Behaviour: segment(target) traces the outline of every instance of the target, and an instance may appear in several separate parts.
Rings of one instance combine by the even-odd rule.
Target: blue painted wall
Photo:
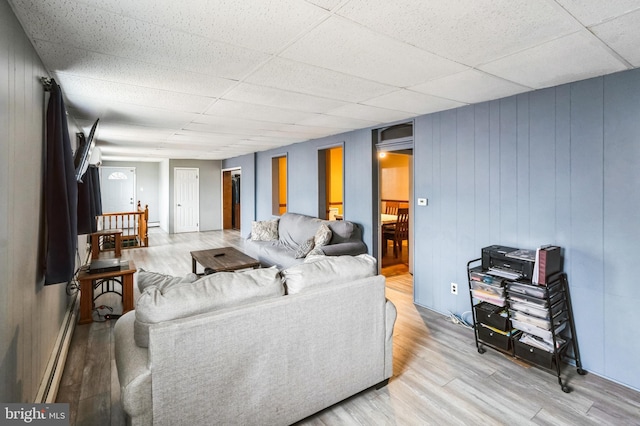
[[[365,129],[288,146],[281,148],[255,153],[255,218],[245,219],[244,213],[249,202],[242,198],[242,235],[248,235],[251,228],[251,220],[264,220],[272,217],[271,192],[271,161],[273,157],[287,156],[287,196],[288,211],[314,216],[318,216],[318,151],[333,146],[344,146],[344,213],[345,219],[358,223],[364,227],[364,240],[371,252],[373,237],[372,233],[373,213],[372,181],[373,165],[373,147],[371,141],[371,130]],[[251,185],[245,174],[245,170],[249,171],[250,165],[245,156],[224,160],[222,168],[242,167],[242,194],[253,193],[247,185]]]
[[[640,286],[635,275],[635,266],[640,260],[640,83],[640,70],[633,70],[438,113],[417,117],[414,126],[414,179],[415,197],[428,198],[428,206],[414,208],[415,251],[414,288],[416,303],[442,313],[470,311],[470,302],[466,292],[466,262],[479,256],[482,247],[493,243],[530,249],[549,242],[565,248],[565,269],[568,273],[583,364],[585,369],[640,390],[640,329],[635,323],[640,306]],[[314,215],[317,209],[317,149],[344,142],[345,168],[345,217],[364,226],[366,243],[372,253],[375,193],[371,129],[364,129],[256,154],[256,219],[271,218],[271,157],[284,154],[289,158],[289,210]],[[457,297],[450,294],[450,282],[459,282],[461,291]],[[225,162],[224,168],[234,163],[233,159]]]
[[[466,284],[466,261],[479,256],[481,247],[493,244],[532,248],[549,242],[565,247],[565,269],[569,277],[583,364],[586,369],[638,389],[640,385],[640,368],[637,362],[640,351],[640,329],[634,323],[640,304],[640,288],[636,281],[634,266],[640,259],[640,222],[640,72],[635,70],[416,118],[414,157],[417,165],[414,176],[416,197],[429,197],[428,207],[416,207],[415,222],[416,235],[414,283],[416,303],[444,313],[449,311],[461,313],[470,309],[469,297],[450,295],[450,282]]]

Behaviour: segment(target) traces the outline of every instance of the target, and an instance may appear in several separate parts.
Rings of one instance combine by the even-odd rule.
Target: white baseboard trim
[[[68,305],[62,324],[57,337],[55,345],[51,354],[42,380],[36,396],[35,403],[53,403],[55,402],[65,365],[71,341],[77,320],[79,308],[80,292],[77,292]]]

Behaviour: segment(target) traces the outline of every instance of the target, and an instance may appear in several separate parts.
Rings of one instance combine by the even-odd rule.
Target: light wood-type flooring
[[[388,277],[387,296],[398,308],[398,317],[394,330],[394,373],[387,387],[367,390],[300,422],[301,425],[511,425],[640,425],[640,393],[591,374],[580,376],[568,365],[563,371],[574,391],[568,394],[562,392],[554,375],[500,354],[489,349],[482,355],[477,352],[471,330],[452,323],[447,317],[412,304],[412,275],[402,274]],[[113,319],[76,327],[57,400],[70,403],[71,425],[124,425],[125,419],[120,404],[120,394],[113,349]],[[219,231],[169,235],[157,229],[151,229],[149,248],[123,250],[123,257],[134,259],[138,268],[180,275],[191,271],[190,251],[226,246],[242,249],[242,240],[236,231]],[[99,303],[112,304],[115,312],[121,309],[114,297],[106,297]]]

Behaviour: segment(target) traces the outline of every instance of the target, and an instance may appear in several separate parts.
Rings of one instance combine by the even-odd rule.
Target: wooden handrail
[[[148,247],[148,204],[142,209],[140,201],[137,202],[137,211],[129,212],[116,212],[104,213],[96,217],[97,225],[97,230],[118,229],[122,229],[122,239],[124,247],[129,247],[133,240],[133,246],[142,247]]]

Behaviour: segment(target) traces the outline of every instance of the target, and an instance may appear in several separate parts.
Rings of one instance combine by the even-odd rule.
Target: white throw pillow
[[[274,220],[258,221],[253,221],[252,224],[251,236],[251,240],[256,241],[273,241],[278,240],[279,236],[278,231],[278,227],[279,219],[272,219]]]
[[[243,272],[221,272],[208,275],[192,283],[174,285],[163,291],[154,286],[147,287],[138,299],[136,307],[136,317],[134,325],[134,338],[137,345],[141,347],[148,347],[149,341],[149,326],[156,323],[187,317],[226,308],[284,295],[284,288],[279,272],[276,268],[251,269]]]
[[[356,256],[325,256],[320,259],[296,265],[281,271],[288,294],[295,294],[314,287],[348,282],[367,277],[373,276],[377,274],[376,259],[368,254],[364,254]]]
[[[305,258],[312,250],[314,246],[314,238],[311,238],[306,241],[296,250],[295,254],[295,258],[298,259]]]
[[[330,241],[332,237],[332,232],[330,228],[324,223],[322,223],[316,232],[314,239],[314,246],[319,248],[320,247],[327,245]]]

